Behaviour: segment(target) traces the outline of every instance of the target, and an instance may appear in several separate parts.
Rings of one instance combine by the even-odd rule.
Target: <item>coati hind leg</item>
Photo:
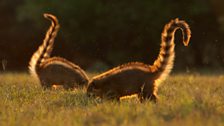
[[[148,99],[148,100],[152,101],[156,103],[158,101],[158,97],[157,94],[158,88],[155,83],[156,82],[149,82],[151,83],[146,83],[144,86],[144,87],[142,91],[142,99],[139,100],[142,102]]]
[[[140,89],[138,94],[137,95],[138,98],[141,103],[143,102],[143,94],[144,84]]]

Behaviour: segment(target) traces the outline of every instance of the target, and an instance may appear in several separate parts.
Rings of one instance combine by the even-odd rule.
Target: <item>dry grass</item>
[[[179,74],[170,76],[162,85],[159,89],[160,100],[158,104],[154,104],[150,102],[140,103],[137,98],[124,99],[119,103],[112,101],[102,101],[88,98],[85,94],[85,90],[66,91],[64,90],[42,90],[38,83],[33,80],[30,76],[24,73],[6,73],[0,75],[0,126],[43,126],[80,126],[84,125],[88,126],[97,125],[109,126],[113,125],[130,126],[140,125],[145,126],[176,126],[183,125],[187,126],[191,125],[200,126],[224,126],[224,75],[219,75],[217,74],[213,76],[208,75],[190,74]]]

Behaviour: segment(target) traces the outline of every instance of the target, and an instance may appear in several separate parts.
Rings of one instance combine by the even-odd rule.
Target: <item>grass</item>
[[[159,89],[159,94],[160,98],[159,103],[155,104],[148,101],[144,103],[140,103],[136,97],[132,98],[124,99],[119,103],[112,101],[102,101],[88,98],[85,94],[85,90],[66,91],[64,90],[43,90],[38,83],[25,73],[2,73],[0,76],[0,126],[62,126],[60,125],[69,126],[91,126],[95,125],[100,126],[133,126],[137,125],[142,126],[163,126],[161,125],[170,126],[188,126],[192,125],[199,126],[224,126],[224,75],[220,74],[211,75],[207,74],[203,75],[197,74],[178,74],[170,76],[161,86]]]

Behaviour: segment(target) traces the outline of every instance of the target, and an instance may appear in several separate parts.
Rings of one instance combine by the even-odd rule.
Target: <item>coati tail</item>
[[[40,45],[37,51],[33,54],[29,63],[29,69],[30,73],[34,76],[38,76],[36,74],[36,72],[40,64],[48,58],[49,58],[53,49],[54,40],[56,36],[60,26],[59,25],[57,18],[53,15],[45,13],[44,16],[47,19],[51,21],[51,25],[46,33],[45,37],[43,41],[42,45]]]
[[[183,37],[183,44],[186,46],[188,46],[190,40],[191,34],[191,32],[188,24],[185,21],[177,19],[173,20],[172,19],[169,23],[165,25],[164,29],[161,35],[161,45],[160,52],[158,57],[155,61],[152,67],[155,71],[156,75],[155,84],[158,86],[169,74],[173,67],[174,57],[175,59],[175,54],[174,50],[175,44],[174,42],[175,32],[177,29],[181,29]]]

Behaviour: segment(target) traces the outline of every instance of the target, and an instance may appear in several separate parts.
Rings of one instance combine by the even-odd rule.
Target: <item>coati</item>
[[[44,89],[53,87],[51,86],[54,85],[61,85],[66,89],[71,89],[76,87],[80,87],[87,86],[89,79],[84,70],[83,71],[80,67],[65,59],[60,57],[50,57],[51,53],[53,49],[54,40],[58,32],[60,26],[59,25],[57,18],[53,15],[45,13],[44,16],[47,19],[51,21],[51,25],[46,33],[45,38],[43,41],[42,45],[40,45],[37,51],[33,54],[29,63],[29,70],[31,74],[39,80],[41,84]]]
[[[175,56],[174,48],[175,46],[174,39],[175,33],[177,29],[181,29],[183,37],[183,44],[187,47],[190,40],[191,32],[189,26],[186,22],[178,19],[172,20],[167,24],[166,24],[163,31],[161,35],[161,45],[159,54],[153,65],[149,65],[138,62],[131,62],[114,68],[108,71],[96,76],[91,79],[88,85],[87,92],[88,96],[93,96],[102,98],[119,100],[120,97],[126,96],[134,94],[137,94],[141,102],[142,101],[148,99],[156,102],[158,98],[157,93],[158,87],[161,82],[167,77],[172,69]]]

